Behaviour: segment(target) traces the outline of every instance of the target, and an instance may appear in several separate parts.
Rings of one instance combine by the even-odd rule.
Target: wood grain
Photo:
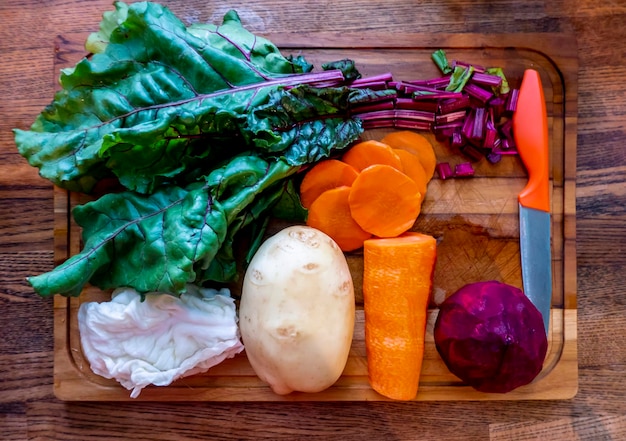
[[[477,402],[249,403],[62,403],[53,396],[53,301],[36,297],[24,278],[53,268],[53,189],[16,152],[10,130],[14,127],[27,128],[49,100],[54,89],[53,42],[56,35],[92,32],[96,28],[102,11],[112,8],[109,0],[22,0],[0,1],[0,51],[3,55],[0,114],[0,295],[3,311],[0,329],[0,424],[3,440],[56,439],[70,440],[121,439],[147,440],[170,439],[409,440],[483,440],[487,439],[614,440],[625,438],[626,348],[621,342],[626,338],[625,228],[626,127],[626,100],[622,81],[626,74],[626,9],[624,2],[509,0],[398,1],[383,3],[373,0],[310,1],[305,8],[301,3],[283,0],[242,0],[233,3],[195,0],[164,2],[188,21],[219,21],[227,8],[236,6],[246,24],[256,32],[352,32],[362,36],[374,31],[391,35],[398,33],[572,33],[578,45],[577,120],[575,170],[577,199],[572,203],[576,209],[575,230],[566,233],[576,241],[576,291],[579,374],[579,392],[574,399],[561,401]]]
[[[434,280],[434,296],[429,320],[424,362],[417,401],[567,399],[576,395],[578,384],[576,326],[576,266],[574,254],[566,251],[575,249],[575,174],[574,170],[576,119],[576,47],[567,35],[554,34],[550,39],[530,34],[520,38],[514,35],[450,34],[427,35],[417,34],[376,35],[365,38],[350,34],[299,34],[295,35],[273,34],[269,37],[285,52],[302,54],[316,66],[342,56],[357,60],[364,77],[390,71],[399,79],[427,78],[439,75],[429,56],[436,48],[445,48],[451,58],[504,67],[513,87],[525,68],[533,67],[543,75],[550,124],[554,278],[553,311],[549,333],[549,349],[543,371],[533,384],[507,394],[482,394],[465,385],[447,370],[436,351],[432,336],[437,304],[469,281],[494,279],[521,287],[517,195],[527,182],[527,175],[518,158],[506,158],[496,167],[486,162],[476,163],[476,175],[472,180],[454,181],[432,180],[415,229],[438,238],[438,259]],[[320,393],[277,396],[257,378],[244,353],[215,367],[206,374],[182,380],[166,388],[148,388],[141,393],[140,400],[163,401],[360,401],[386,400],[369,387],[364,343],[361,283],[363,258],[358,252],[347,256],[355,285],[358,311],[352,348],[343,375],[334,386]],[[129,393],[113,380],[106,380],[92,373],[81,349],[77,320],[78,307],[84,302],[110,300],[110,293],[89,288],[77,299],[55,298],[55,395],[62,400],[95,401],[129,400]],[[57,190],[55,194],[55,256],[59,263],[80,250],[80,229],[72,221],[70,213],[74,205],[87,201],[86,197]],[[82,47],[85,35],[58,35],[55,44],[57,70],[71,65],[85,54]],[[459,156],[427,134],[432,140],[439,161],[459,162]],[[377,129],[365,132],[364,139],[381,139],[388,130]],[[233,296],[240,296],[239,287],[233,286]]]

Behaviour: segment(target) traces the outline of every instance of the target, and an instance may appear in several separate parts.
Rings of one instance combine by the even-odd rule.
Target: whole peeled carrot
[[[365,321],[365,335],[369,382],[372,388],[385,397],[397,400],[412,400],[417,394],[424,352],[426,327],[429,300],[432,288],[432,280],[436,258],[436,239],[429,235],[413,232],[407,232],[397,237],[368,239],[364,243],[364,257],[363,286]]]

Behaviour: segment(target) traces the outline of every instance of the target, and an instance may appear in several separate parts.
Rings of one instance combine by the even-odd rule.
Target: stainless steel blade
[[[526,295],[542,314],[545,329],[548,333],[552,294],[552,270],[551,247],[551,228],[550,213],[526,207],[519,205],[520,229],[520,248],[522,268],[523,287]]]

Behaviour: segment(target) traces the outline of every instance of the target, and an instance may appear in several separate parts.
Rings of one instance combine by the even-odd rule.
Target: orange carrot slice
[[[343,154],[341,160],[346,163],[349,164],[359,171],[361,171],[367,167],[376,164],[385,164],[402,171],[401,160],[389,145],[383,143],[375,140],[368,140],[356,144]]]
[[[386,144],[395,149],[401,149],[409,151],[417,155],[424,169],[429,181],[433,177],[437,161],[432,144],[425,136],[415,132],[404,130],[406,131],[399,131],[391,132],[383,137],[381,142]]]
[[[309,209],[306,224],[323,232],[330,236],[338,245],[342,251],[352,251],[362,247],[365,240],[371,237],[371,234],[363,230],[352,217],[348,200],[351,190],[349,186],[343,186],[325,191],[314,200]]]
[[[388,165],[376,164],[363,169],[353,183],[350,191],[349,200],[350,211],[352,216],[362,229],[378,237],[394,237],[406,231],[412,227],[420,212],[422,196],[416,183],[402,172]]]
[[[419,192],[424,196],[427,190],[427,185],[429,180],[423,167],[418,157],[414,154],[408,151],[400,149],[394,149],[395,152],[401,160],[403,172],[415,182],[418,186]]]
[[[300,196],[303,207],[309,208],[315,199],[325,191],[334,188],[342,186],[350,186],[358,175],[358,171],[348,164],[336,159],[329,159],[319,162],[307,171],[300,185]]]
[[[410,400],[416,397],[419,387],[419,380],[424,354],[428,305],[432,287],[432,280],[436,258],[436,239],[428,235],[412,232],[408,232],[398,237],[382,239],[376,238],[366,240],[364,244],[364,260],[363,283],[365,326],[365,336],[369,383],[374,390],[386,397],[397,400]]]

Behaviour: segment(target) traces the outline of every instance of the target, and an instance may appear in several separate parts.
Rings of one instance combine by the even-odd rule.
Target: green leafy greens
[[[349,116],[350,105],[369,98],[373,92],[348,88],[345,81],[360,76],[350,60],[330,63],[317,73],[302,57],[284,57],[273,43],[246,30],[235,11],[227,12],[221,25],[195,24],[186,27],[169,9],[152,2],[128,4],[117,2],[115,11],[105,13],[99,31],[88,38],[85,48],[94,53],[60,73],[61,89],[28,130],[14,130],[17,149],[47,179],[66,190],[91,193],[100,181],[113,178],[125,188],[75,208],[72,215],[83,230],[84,249],[50,272],[28,279],[39,295],[77,296],[88,282],[103,289],[127,285],[141,292],[159,291],[179,296],[188,282],[229,281],[236,277],[233,245],[237,233],[250,226],[258,238],[273,207],[282,212],[287,205],[295,213],[291,178],[304,165],[316,162],[349,145],[363,131],[360,120]]]
[[[116,4],[124,21],[110,32],[108,44],[104,42],[106,35],[99,34],[103,51],[62,72],[60,82],[63,88],[36,120],[30,131],[16,130],[16,142],[20,151],[32,165],[40,168],[41,175],[62,188],[88,193],[101,178],[114,175],[129,189],[142,193],[151,193],[160,185],[168,182],[202,160],[212,163],[219,152],[238,144],[247,147],[251,145],[279,154],[293,140],[293,133],[259,120],[255,116],[255,109],[267,103],[271,94],[276,102],[293,94],[285,86],[318,81],[327,77],[302,72],[302,65],[283,57],[276,46],[244,29],[236,12],[227,13],[221,26],[197,25],[188,28],[167,9],[155,3],[135,3],[129,7],[122,3]],[[299,120],[294,114],[285,115],[293,126],[311,115],[304,113]],[[339,109],[322,109],[328,115]],[[340,71],[329,72],[331,76],[342,76]],[[335,90],[338,95],[347,95],[345,90]],[[304,112],[312,108],[311,104],[304,104]]]

